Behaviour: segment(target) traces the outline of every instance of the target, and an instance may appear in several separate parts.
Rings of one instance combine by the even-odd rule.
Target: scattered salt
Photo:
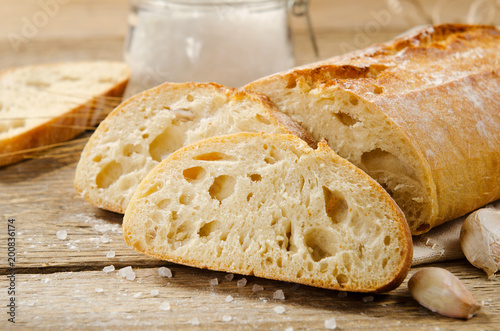
[[[114,258],[115,256],[115,251],[110,250],[110,251],[107,252],[106,255],[107,258]]]
[[[281,306],[277,306],[273,308],[273,311],[278,314],[283,314],[285,311],[285,307]]]
[[[228,322],[232,320],[232,317],[228,315],[224,315],[222,318],[222,321],[227,322]]]
[[[158,296],[159,294],[159,290],[151,290],[150,294],[152,295],[150,296]]]
[[[242,287],[246,286],[247,282],[247,279],[245,278],[243,278],[237,281],[237,285],[238,287]]]
[[[210,284],[211,286],[215,286],[218,285],[218,280],[219,279],[215,278],[210,280]]]
[[[123,277],[131,281],[135,279],[136,277],[136,276],[131,266],[127,266],[129,267],[125,267],[119,270],[119,274],[123,279]]]
[[[196,318],[193,318],[190,322],[191,324],[195,326],[200,325],[200,323],[199,319],[195,317]]]
[[[234,274],[227,274],[226,276],[225,274],[225,279],[228,281],[232,281],[234,277]]]
[[[138,292],[133,295],[134,298],[138,298],[142,296],[142,292]]]
[[[99,237],[99,239],[101,243],[106,243],[110,242],[110,240],[107,236],[103,235]]]
[[[95,292],[100,293],[102,293],[104,291],[103,288],[95,288]]]
[[[252,292],[259,292],[264,290],[263,286],[255,284],[254,284],[252,288]]]
[[[285,296],[282,290],[278,290],[273,293],[273,299],[280,300],[285,300]]]
[[[225,302],[229,302],[228,303],[233,301],[235,299],[230,295],[229,295],[225,298]]]
[[[347,297],[347,292],[339,292],[338,295],[339,298],[343,298]]]
[[[170,269],[165,267],[161,267],[159,268],[158,269],[158,275],[162,277],[165,277],[172,278],[172,273]]]
[[[115,267],[112,265],[108,266],[107,266],[103,268],[103,270],[106,274],[107,273],[111,272],[115,270]]]
[[[64,240],[67,238],[67,231],[65,230],[60,230],[56,232],[56,235],[57,239]]]
[[[170,303],[168,302],[164,302],[160,305],[159,309],[162,310],[167,311],[171,309]]]
[[[362,300],[365,304],[366,303],[374,301],[374,297],[372,296],[365,296],[367,297],[363,297]]]
[[[337,328],[337,325],[336,320],[334,317],[328,320],[325,320],[324,325],[326,329],[328,329],[333,330]]]

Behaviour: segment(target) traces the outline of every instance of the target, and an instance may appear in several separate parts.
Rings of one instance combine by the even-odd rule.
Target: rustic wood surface
[[[83,201],[74,191],[73,178],[80,151],[92,132],[87,132],[71,143],[34,154],[26,161],[0,169],[0,227],[0,288],[0,328],[43,329],[169,329],[173,330],[192,329],[209,330],[222,329],[245,330],[308,330],[325,329],[325,321],[335,317],[338,330],[500,330],[499,280],[487,280],[483,272],[473,267],[465,260],[434,264],[447,269],[459,277],[483,306],[479,314],[468,321],[452,319],[435,314],[421,307],[411,298],[405,281],[399,288],[387,294],[373,295],[349,293],[345,296],[339,292],[246,276],[247,285],[241,288],[237,283],[243,276],[236,275],[229,281],[224,273],[192,268],[156,260],[135,252],[123,242],[121,226],[122,216],[96,208]],[[2,5],[0,12],[0,69],[21,65],[66,60],[97,59],[122,60],[123,43],[126,30],[127,0],[76,0],[70,1],[0,0]],[[384,42],[414,25],[428,23],[435,4],[445,1],[421,1],[425,10],[420,12],[413,1],[404,1],[404,13],[394,14],[384,21],[376,21],[377,14],[386,9],[387,1],[349,1],[313,0],[311,11],[321,58],[341,53],[347,49],[363,47],[367,43]],[[8,219],[15,219],[16,235],[16,325],[7,321],[8,288],[11,284],[7,277],[12,271],[8,264]],[[316,61],[303,18],[293,18],[297,65]],[[59,4],[50,19],[16,49],[8,35],[22,34],[23,22],[32,20],[49,3]],[[444,12],[454,20],[465,15],[471,2],[455,1],[456,6]],[[136,275],[134,281],[120,277],[118,270],[131,265]],[[173,278],[159,277],[158,268],[162,266],[170,268]],[[272,299],[276,290],[284,291],[285,300]],[[57,231],[67,231],[66,239],[57,239]],[[378,30],[367,30],[374,22],[379,22]],[[254,293],[253,285],[260,285],[265,289]],[[106,273],[102,269],[112,265],[116,270]],[[216,277],[219,285],[210,285]],[[420,268],[412,268],[409,276]],[[284,307],[283,314],[276,307]]]

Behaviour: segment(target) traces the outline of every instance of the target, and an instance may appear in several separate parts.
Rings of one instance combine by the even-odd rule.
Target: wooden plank
[[[134,268],[136,278],[132,281],[121,278],[117,271],[106,273],[101,271],[67,272],[48,274],[20,274],[16,276],[17,300],[16,325],[28,328],[42,327],[57,329],[64,328],[93,329],[97,328],[126,329],[135,329],[139,327],[153,327],[158,329],[181,330],[193,328],[193,319],[197,317],[199,324],[195,329],[206,330],[222,329],[241,330],[284,330],[290,326],[295,330],[309,330],[324,329],[324,321],[335,317],[338,330],[476,330],[483,329],[492,330],[500,326],[500,306],[498,299],[497,281],[488,281],[480,271],[463,262],[441,265],[459,277],[483,306],[482,310],[470,320],[464,321],[440,316],[420,306],[410,297],[406,283],[388,294],[370,296],[366,294],[348,293],[344,298],[339,292],[246,276],[247,286],[239,287],[236,282],[243,277],[237,275],[230,281],[225,279],[226,273],[204,270],[176,265],[167,265],[173,273],[173,278],[160,277],[156,268]],[[285,300],[272,299],[277,290],[283,290]],[[0,277],[0,288],[5,289],[8,285],[6,277]],[[170,304],[171,310],[162,310],[161,305],[166,301]],[[252,291],[254,285],[261,285],[265,290],[257,292]],[[279,306],[285,307],[284,313],[280,314],[273,310]],[[211,280],[218,278],[218,285],[210,285]],[[230,316],[231,320],[224,323],[224,316]],[[158,295],[152,294],[151,291],[158,291]],[[413,272],[421,268],[413,268]]]

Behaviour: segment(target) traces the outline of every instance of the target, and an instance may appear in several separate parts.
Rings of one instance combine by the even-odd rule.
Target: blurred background
[[[128,0],[0,0],[1,5],[0,18],[0,51],[1,57],[0,70],[18,65],[70,60],[102,59],[117,60],[123,59],[123,49],[128,27],[129,4]],[[296,65],[300,65],[356,49],[365,47],[373,43],[384,42],[405,31],[419,25],[446,22],[456,22],[490,24],[500,25],[500,0],[311,0],[308,9],[319,51],[319,57],[315,57],[305,16],[292,16],[291,21],[294,43]]]

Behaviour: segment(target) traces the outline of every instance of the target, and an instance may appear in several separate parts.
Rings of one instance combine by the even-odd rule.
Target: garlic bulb
[[[433,267],[418,270],[408,281],[408,287],[414,299],[422,305],[432,311],[448,317],[469,319],[477,313],[481,308],[472,295],[465,287],[458,278],[445,269]]]
[[[500,267],[500,210],[492,208],[482,208],[469,215],[463,224],[460,237],[462,251],[470,263],[478,268],[484,270],[490,279],[494,278],[496,273]]]

